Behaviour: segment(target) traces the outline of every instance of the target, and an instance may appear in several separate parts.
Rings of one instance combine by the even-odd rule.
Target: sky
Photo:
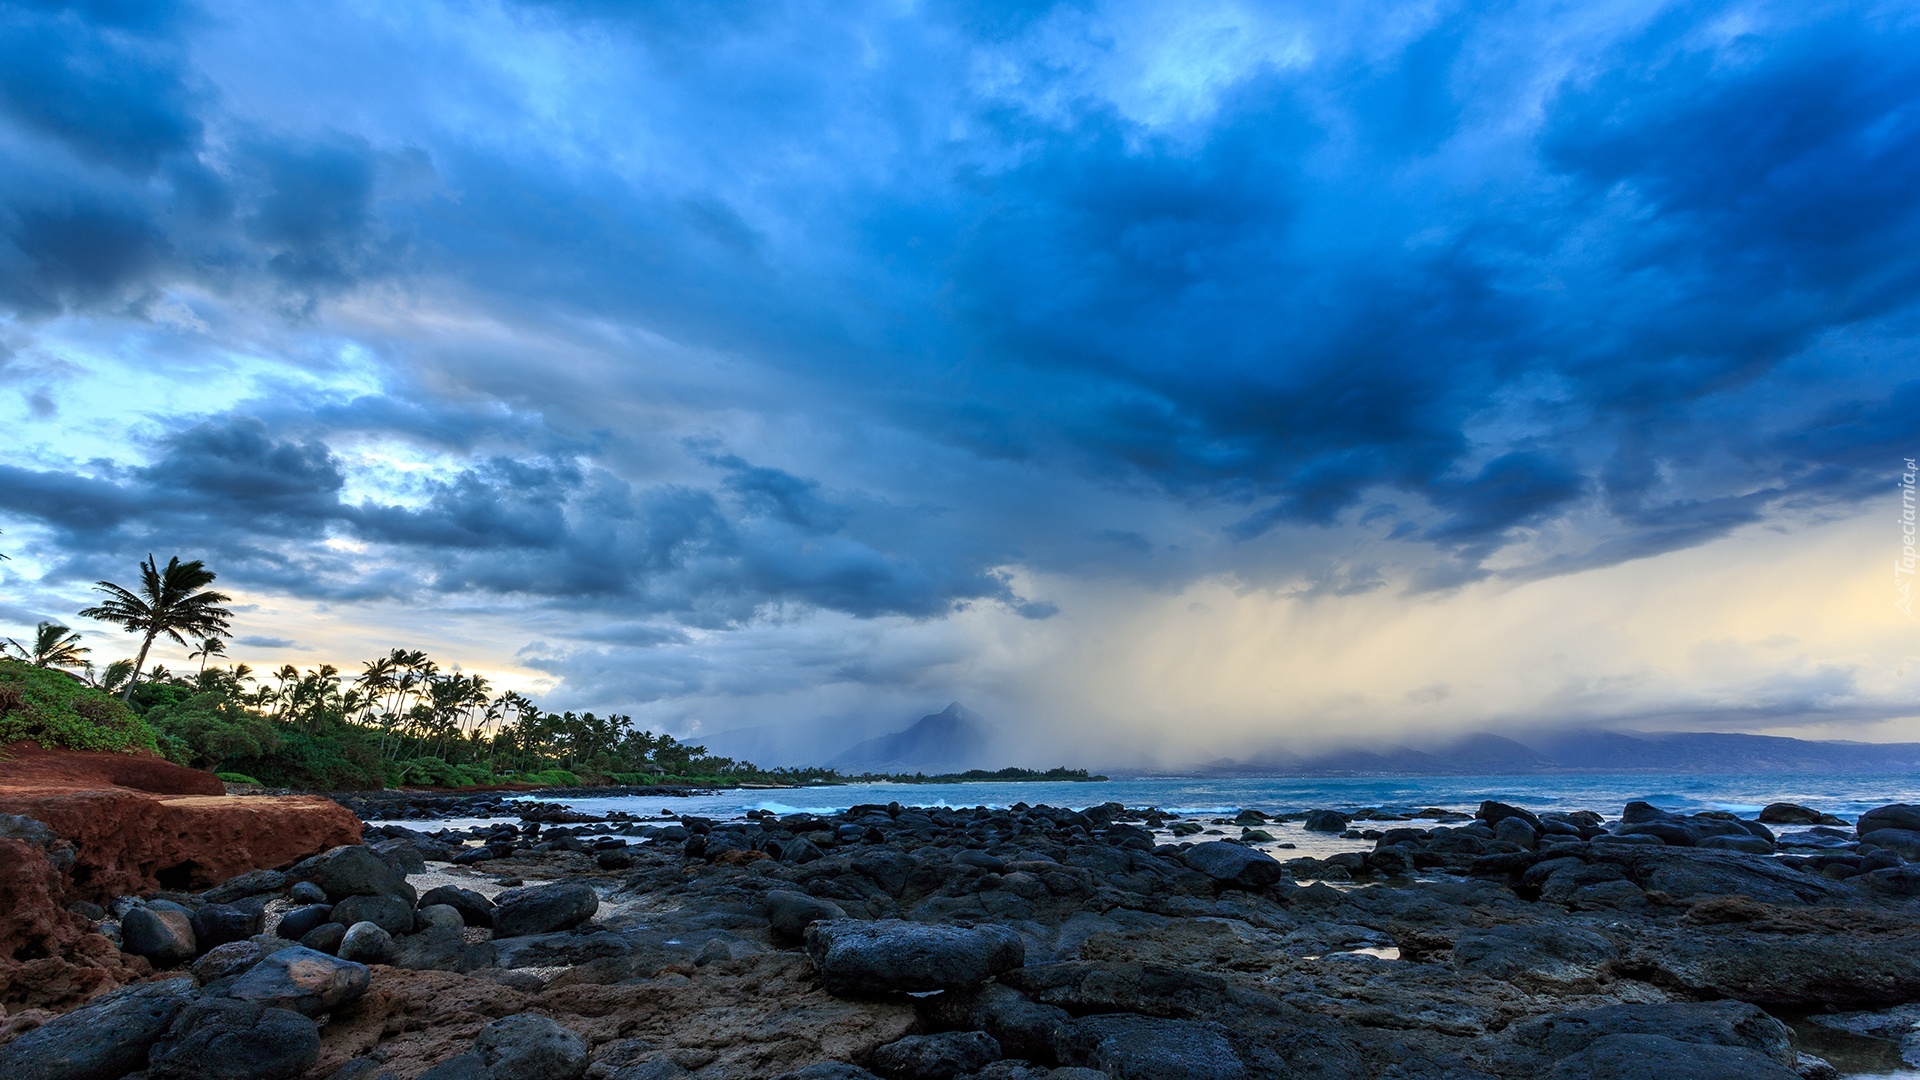
[[[1032,764],[1163,765],[1344,741],[1561,727],[1749,731],[1827,738],[1920,741],[1920,635],[1903,597],[1902,475],[1920,449],[1920,14],[1905,3],[737,3],[24,2],[0,8],[0,544],[0,633],[22,636],[41,618],[76,624],[101,661],[134,651],[127,635],[74,618],[97,579],[129,580],[146,554],[204,559],[236,602],[234,657],[260,667],[356,662],[404,646],[565,707],[614,711],[683,736],[765,725],[867,733],[961,701],[1016,734]]]

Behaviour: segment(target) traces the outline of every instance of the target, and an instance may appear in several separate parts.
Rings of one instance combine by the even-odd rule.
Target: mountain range
[[[1478,733],[1420,750],[1404,745],[1381,749],[1354,747],[1305,755],[1274,749],[1248,758],[1219,760],[1193,772],[1209,776],[1297,775],[1324,776],[1380,774],[1435,775],[1518,774],[1564,771],[1749,772],[1816,770],[1874,772],[1920,771],[1920,743],[1886,744],[1812,740],[1730,733],[1556,732],[1531,736],[1528,743],[1492,733]]]
[[[1249,776],[1479,775],[1596,771],[1703,772],[1726,773],[1782,771],[1920,772],[1920,743],[1870,743],[1808,740],[1750,734],[1544,731],[1517,739],[1488,731],[1421,745],[1353,746],[1305,753],[1277,745],[1244,757],[1225,758],[1176,773],[1206,777]],[[825,765],[847,772],[945,772],[1023,764],[1016,739],[956,701],[895,732],[875,718],[827,717],[787,724],[733,729],[697,738],[715,752],[767,764]],[[1092,746],[1085,758],[1065,764],[1115,772]]]

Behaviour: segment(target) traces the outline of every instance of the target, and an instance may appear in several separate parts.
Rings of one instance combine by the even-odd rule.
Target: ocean
[[[899,802],[905,805],[997,808],[1022,803],[1082,808],[1107,802],[1185,814],[1230,814],[1249,808],[1270,813],[1372,807],[1457,809],[1470,812],[1488,798],[1537,810],[1593,810],[1613,820],[1627,801],[1641,800],[1670,811],[1724,810],[1750,816],[1772,801],[1793,802],[1850,819],[1867,809],[1895,802],[1920,802],[1920,772],[1885,773],[1779,772],[1744,774],[1675,774],[1636,772],[1463,776],[1405,776],[1228,778],[1136,777],[1081,783],[860,784],[765,790],[731,790],[687,797],[529,798],[562,802],[586,812],[615,810],[654,817],[663,811],[720,818],[735,818],[749,811],[829,813],[862,804]]]

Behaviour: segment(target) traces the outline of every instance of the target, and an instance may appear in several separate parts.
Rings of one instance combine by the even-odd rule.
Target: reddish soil
[[[118,895],[150,893],[159,889],[196,890],[206,888],[251,869],[283,866],[334,846],[359,842],[361,825],[350,812],[325,797],[226,796],[217,777],[146,756],[42,749],[28,742],[6,746],[0,765],[0,813],[19,814],[40,820],[78,848],[78,857],[67,878],[64,899],[102,902]]]
[[[148,894],[162,889],[199,890],[258,867],[281,867],[334,846],[358,842],[362,826],[348,810],[322,797],[228,797],[214,775],[179,767],[153,756],[48,750],[28,742],[0,748],[0,813],[36,818],[77,850],[71,867],[63,874],[39,847],[16,839],[0,838],[0,1004],[6,1011],[75,1005],[101,990],[152,972],[144,960],[123,954],[65,906],[76,899],[103,903],[115,896]]]
[[[0,792],[34,789],[70,791],[122,788],[162,795],[224,795],[224,786],[214,774],[180,767],[154,755],[44,749],[31,742],[18,742],[0,749]]]

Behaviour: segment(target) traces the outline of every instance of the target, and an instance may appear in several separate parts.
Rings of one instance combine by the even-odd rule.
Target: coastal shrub
[[[216,770],[231,761],[270,758],[280,750],[283,740],[274,722],[219,694],[194,694],[186,696],[171,695],[146,711],[144,718],[159,733],[162,752],[171,760],[190,767]]]
[[[551,768],[545,770],[523,773],[516,778],[523,782],[551,786],[571,787],[580,785],[581,781],[578,775],[568,770],[557,768]]]
[[[43,746],[83,750],[126,752],[159,750],[157,732],[117,699],[58,669],[34,667],[14,660],[0,659],[0,745],[29,739]]]
[[[259,785],[260,781],[243,773],[233,772],[219,772],[215,774],[223,783],[236,784]]]
[[[268,756],[236,758],[222,763],[226,768],[256,777],[269,786],[309,790],[332,791],[376,790],[386,785],[376,734],[344,724],[331,725],[314,732],[303,731],[292,725],[277,725],[280,747]]]

